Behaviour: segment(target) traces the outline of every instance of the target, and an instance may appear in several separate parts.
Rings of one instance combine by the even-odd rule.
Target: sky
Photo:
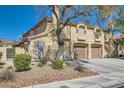
[[[17,6],[10,5],[12,6],[0,6],[0,37],[1,37],[11,40],[17,40],[21,34],[22,35],[25,32],[29,30],[32,27],[38,22],[39,22],[40,19],[36,16],[38,16],[38,12],[36,10],[35,6],[28,6],[30,5],[26,6],[28,5],[24,6],[20,6],[16,5]],[[51,13],[48,11],[48,13],[45,13],[49,15]],[[44,15],[43,13],[42,15]]]
[[[37,12],[36,10],[36,6],[27,5],[25,6],[19,5],[13,6],[15,5],[3,6],[1,4],[0,9],[0,38],[2,37],[6,39],[13,40],[17,40],[19,39],[19,35],[20,36],[25,32],[29,30],[31,28],[37,23],[41,20],[38,16],[39,16],[38,10]],[[44,8],[41,9],[42,13],[40,14],[42,17],[42,18],[47,15],[47,16],[51,16],[51,14],[49,10],[46,12],[45,8],[45,7],[48,8],[45,5]],[[92,16],[91,21],[89,24],[94,25],[96,25],[96,17],[94,16]],[[73,22],[77,22],[82,21],[80,17],[74,20],[73,21]],[[46,13],[46,14],[45,16],[43,12],[44,10]],[[86,20],[86,16],[84,19]]]
[[[39,18],[37,16],[38,14],[34,6],[0,6],[0,37],[1,37],[11,40],[16,40],[19,36],[20,35],[28,30],[33,26],[39,21]]]

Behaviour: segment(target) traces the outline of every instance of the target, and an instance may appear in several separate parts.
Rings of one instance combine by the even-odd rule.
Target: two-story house
[[[107,57],[108,53],[107,51],[109,39],[109,35],[108,31],[104,29],[97,26],[92,26],[82,23],[68,23],[64,29],[63,33],[65,33],[65,51],[63,52],[64,54],[65,59],[68,58],[75,58],[75,54],[78,59],[89,58],[102,58]],[[30,53],[33,57],[37,57],[36,56],[34,52],[34,45],[37,41],[41,41],[42,42],[44,54],[48,54],[47,53],[50,48],[52,52],[52,49],[56,50],[58,47],[56,40],[54,42],[52,39],[50,32],[51,28],[50,28],[52,24],[54,24],[56,19],[55,18],[54,16],[50,17],[46,17],[44,18],[38,23],[28,31],[23,34],[23,43],[28,45],[28,53]],[[67,52],[68,51],[70,52]]]

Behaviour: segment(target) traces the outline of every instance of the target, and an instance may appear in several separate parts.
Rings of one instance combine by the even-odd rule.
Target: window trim
[[[82,36],[86,36],[87,32],[87,26],[83,24],[78,24],[77,27],[77,31],[78,35],[80,33],[78,32],[81,27],[84,27],[84,35]]]
[[[100,38],[102,35],[102,29],[100,27],[96,27],[94,30],[94,35],[95,39],[100,39]],[[96,34],[99,29],[99,34],[98,38],[96,38]]]

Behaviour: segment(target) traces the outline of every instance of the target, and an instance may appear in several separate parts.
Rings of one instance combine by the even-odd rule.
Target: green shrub
[[[47,57],[42,57],[38,60],[40,60],[40,64],[45,65],[47,63],[48,59]]]
[[[1,51],[0,54],[0,60],[2,57],[3,53]]]
[[[55,69],[63,69],[63,65],[64,61],[63,60],[55,59],[52,61],[52,67]]]
[[[27,54],[18,54],[14,56],[14,58],[13,62],[15,67],[17,71],[21,71],[29,69],[29,68],[31,61],[31,56]]]
[[[13,69],[9,67],[4,71],[2,72],[0,77],[0,81],[7,81],[15,79],[14,78]]]
[[[119,57],[124,57],[124,55],[122,54],[120,54]]]

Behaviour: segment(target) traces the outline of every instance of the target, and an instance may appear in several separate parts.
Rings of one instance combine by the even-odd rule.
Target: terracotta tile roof
[[[46,22],[52,22],[53,18],[51,17],[45,17],[34,26],[26,32],[22,35],[25,35],[29,33],[29,32],[44,24]],[[76,28],[77,24],[78,23],[71,22],[70,22],[66,25],[75,26]],[[93,26],[83,23],[84,24],[90,29],[94,29],[95,27],[99,27],[97,26]],[[102,29],[104,30],[102,31],[108,31],[108,30],[100,27]],[[63,23],[62,20],[61,23]]]
[[[119,39],[124,38],[124,35],[115,35],[114,34],[113,39]]]
[[[14,43],[14,41],[12,41],[2,38],[0,38],[1,43],[2,42],[9,43]]]
[[[26,32],[22,35],[28,34],[30,31],[31,31],[42,25],[46,22],[52,22],[52,18],[50,17],[46,17],[44,18],[40,21],[34,26]]]

